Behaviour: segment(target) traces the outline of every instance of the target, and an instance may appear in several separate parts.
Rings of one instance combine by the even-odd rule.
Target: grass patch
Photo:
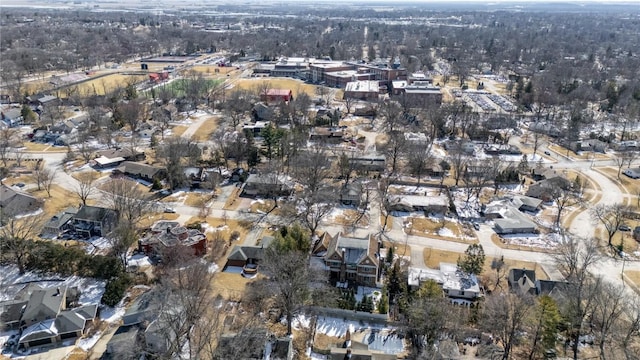
[[[212,280],[212,286],[214,290],[214,295],[218,294],[227,299],[241,299],[246,289],[248,283],[249,283],[255,279],[248,279],[238,274],[232,273],[218,272]]]
[[[337,224],[348,226],[359,226],[364,227],[369,225],[369,219],[367,214],[361,216],[360,212],[356,210],[352,209],[345,209],[342,214],[335,217],[333,222]]]
[[[68,86],[60,90],[59,93],[60,98],[66,98],[68,93],[77,93],[83,95],[104,95],[112,92],[120,88],[124,88],[129,84],[136,84],[144,81],[148,78],[143,75],[110,74],[105,76],[89,80],[81,83]]]
[[[388,249],[389,248],[393,246],[394,255],[395,254],[401,256],[409,256],[411,253],[411,247],[408,245],[401,242],[389,241],[384,240],[383,243],[383,247]]]
[[[390,215],[387,218],[386,222],[386,226],[385,229],[388,230],[392,230],[393,228],[393,222],[394,217]],[[380,221],[379,219],[380,226],[383,226],[385,221],[385,216],[381,215],[380,216]]]
[[[176,213],[158,213],[145,217],[138,221],[138,227],[142,229],[150,228],[155,222],[162,220],[173,221],[177,220],[180,215]]]
[[[425,248],[423,252],[424,263],[427,267],[435,269],[439,268],[441,262],[457,264],[457,259],[465,254],[450,251],[434,249],[432,248]],[[548,279],[548,275],[546,273],[538,263],[518,260],[504,259],[505,264],[507,269],[516,268],[534,269],[536,274],[536,279]],[[491,264],[494,258],[489,256],[486,256],[482,274],[483,276],[496,271],[491,269]]]
[[[609,167],[601,167],[601,168],[594,169],[608,178],[620,188],[623,193],[627,193],[633,195],[640,194],[640,181],[636,179],[632,179],[621,173],[618,179],[618,172],[617,168]]]
[[[252,78],[250,79],[240,79],[235,86],[241,89],[255,91],[266,83],[271,88],[275,88],[288,89],[292,90],[294,97],[303,92],[307,93],[311,98],[316,97],[316,85],[306,84],[300,80],[285,78]]]
[[[238,231],[240,235],[236,243],[243,243],[246,237],[253,225],[251,222],[232,219],[225,220],[220,218],[216,218],[208,217],[204,219],[200,217],[193,217],[185,224],[200,223],[205,222],[212,229],[217,229],[214,231],[208,231],[209,235],[215,233],[217,237],[219,234],[224,240],[228,241],[233,231]]]
[[[610,157],[605,154],[600,153],[596,152],[583,152],[579,154],[560,146],[556,144],[549,144],[548,149],[557,153],[564,156],[574,159],[584,160],[601,159],[610,159]]]
[[[177,79],[165,85],[165,88],[173,94],[173,97],[179,98],[185,96],[193,80],[184,78],[182,79]],[[223,82],[225,81],[221,79],[205,79],[202,88],[212,89]]]
[[[173,127],[172,126],[171,132],[173,136],[180,137],[188,128],[188,126],[182,125],[177,125]]]
[[[465,229],[460,223],[448,221],[444,219],[437,221],[426,218],[410,218],[406,221],[411,225],[404,230],[410,235],[413,235],[432,238],[465,243],[477,243],[478,241],[473,232],[468,229]]]
[[[241,202],[239,198],[240,192],[241,192],[241,188],[237,187],[236,186],[228,197],[223,207],[224,210],[236,210],[240,204]]]
[[[337,344],[341,341],[341,338],[329,336],[325,334],[317,332],[315,335],[313,342],[313,346],[314,350],[318,351],[323,353],[328,351]]]
[[[205,141],[211,138],[211,136],[215,131],[218,127],[219,122],[219,118],[215,117],[211,117],[204,122],[192,136],[192,140],[202,142],[200,141]]]
[[[636,289],[637,292],[639,287],[640,289],[640,271],[634,270],[628,270],[624,272],[624,274],[626,279],[625,280],[629,281],[635,285]]]
[[[249,208],[249,212],[256,213],[266,213],[273,209],[274,205],[274,200],[268,199],[256,199],[258,200],[253,200]],[[278,211],[277,207],[273,212],[275,212],[274,213]]]
[[[44,213],[43,218],[44,216],[46,220],[69,207],[76,207],[80,202],[78,196],[74,193],[56,184],[51,185],[51,197],[48,197],[45,189],[38,191],[37,188],[31,192],[31,195],[44,200],[44,205],[43,209]],[[91,204],[91,201],[87,202]]]
[[[212,199],[212,193],[194,192],[188,192],[185,199],[183,204],[188,206],[197,207],[199,208],[204,206],[206,203]]]

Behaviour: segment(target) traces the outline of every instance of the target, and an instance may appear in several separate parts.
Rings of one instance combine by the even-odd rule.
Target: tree
[[[32,177],[34,181],[35,181],[39,192],[43,188],[45,189],[49,197],[51,196],[50,193],[51,187],[55,178],[55,170],[52,170],[44,166],[43,162],[36,162],[36,163],[32,172]]]
[[[537,358],[537,356],[544,357],[548,350],[555,349],[558,333],[558,327],[562,320],[556,303],[554,299],[548,295],[542,295],[537,300],[529,320],[531,325],[529,329],[531,341],[530,349],[528,359],[533,360]]]
[[[448,314],[444,297],[437,298],[419,298],[413,301],[407,312],[407,334],[413,346],[418,354],[422,353],[425,345],[429,347],[433,346],[445,330],[446,322]]]
[[[263,147],[265,148],[263,152],[267,159],[271,160],[274,156],[278,156],[280,146],[280,141],[284,135],[285,131],[284,129],[276,128],[270,123],[261,131],[261,133],[263,140]]]
[[[618,168],[617,174],[617,178],[620,179],[620,175],[623,168],[626,164],[629,168],[633,162],[638,158],[639,154],[637,151],[623,151],[625,152],[618,153],[614,158],[614,160]]]
[[[568,233],[563,233],[561,241],[553,255],[558,268],[567,281],[564,288],[565,295],[560,304],[560,311],[567,324],[567,334],[573,354],[573,359],[578,360],[579,339],[582,335],[586,317],[592,312],[594,304],[594,296],[600,284],[599,280],[591,277],[591,271],[600,261],[602,256],[599,250],[597,239],[593,238],[580,239]]]
[[[498,334],[497,340],[502,346],[504,350],[501,359],[506,360],[510,358],[513,348],[524,331],[527,323],[527,316],[534,306],[533,298],[528,294],[504,293],[493,293],[485,299],[484,305],[482,309],[482,327],[487,331],[494,334]]]
[[[40,231],[43,225],[40,216],[28,216],[18,217],[14,214],[0,210],[0,222],[2,226],[0,229],[0,260],[12,262],[17,266],[20,274],[24,274],[27,259],[31,253],[34,239]]]
[[[147,199],[147,195],[139,189],[137,182],[124,178],[115,178],[107,181],[102,188],[104,192],[102,199],[108,207],[116,211],[119,216],[120,222],[126,223],[127,227],[134,228],[137,223],[142,217],[147,215],[156,205]]]
[[[226,116],[231,120],[233,128],[236,128],[243,118],[246,112],[250,111],[253,102],[251,99],[251,95],[248,91],[242,90],[233,90],[229,95],[223,105],[223,110]]]
[[[557,214],[555,220],[555,226],[558,227],[560,226],[563,212],[566,208],[580,204],[582,200],[582,189],[576,186],[571,186],[573,187],[567,189],[559,188],[555,189],[551,192],[551,196],[555,203],[557,207]]]
[[[598,204],[591,208],[590,212],[592,219],[599,222],[604,226],[608,239],[608,245],[612,247],[612,239],[618,231],[620,226],[624,224],[625,219],[630,210],[628,206],[621,204],[614,204],[610,205]]]
[[[95,181],[97,180],[97,176],[94,172],[90,171],[85,171],[87,172],[82,172],[77,175],[77,183],[75,187],[75,193],[78,197],[82,203],[82,205],[87,205],[88,198],[96,192]]]
[[[625,303],[630,300],[626,295],[624,286],[615,284],[608,282],[603,282],[602,286],[598,287],[594,295],[594,306],[591,315],[591,321],[597,337],[597,341],[601,359],[604,360],[608,357],[608,354],[612,354],[611,358],[616,358],[615,353],[611,351],[613,346],[613,339],[617,324],[625,314]]]
[[[5,127],[5,128],[0,129],[0,161],[2,161],[3,166],[7,168],[8,157],[10,153],[12,148],[17,145],[18,141],[18,131],[14,128]]]
[[[463,257],[459,258],[457,264],[459,269],[464,272],[470,274],[479,275],[482,271],[484,265],[485,259],[485,254],[483,248],[481,244],[472,244],[465,250],[465,254]]]
[[[276,304],[285,314],[287,326],[287,334],[292,334],[292,328],[293,316],[297,312],[307,299],[309,294],[309,270],[306,253],[298,251],[287,251],[280,249],[276,246],[269,246],[265,252],[265,258],[261,264],[261,268],[268,277],[268,289],[274,298]]]

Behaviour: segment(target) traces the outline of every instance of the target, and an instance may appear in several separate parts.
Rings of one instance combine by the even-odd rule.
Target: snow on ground
[[[135,254],[127,258],[127,264],[130,265],[134,265],[139,267],[148,266],[152,265],[150,260],[148,256],[144,254]]]
[[[532,247],[545,248],[555,248],[561,240],[561,235],[556,233],[550,233],[548,234],[509,234],[501,236],[505,243],[508,244]]]
[[[126,310],[123,301],[129,296],[127,295],[114,307],[102,307],[100,311],[100,319],[108,323],[114,323],[119,321],[124,315]]]
[[[207,223],[203,223],[201,224],[203,231],[203,233],[212,233],[220,231],[223,231],[229,228],[228,225],[224,225],[216,227],[214,227],[210,225]]]
[[[363,321],[347,320],[340,318],[318,316],[316,324],[316,331],[325,335],[335,337],[343,337],[348,329],[353,333],[360,331],[375,329],[376,330],[381,330],[392,331],[393,329],[380,324],[371,324]],[[294,318],[292,325],[295,329],[299,330],[303,328],[308,328],[310,325],[310,319],[304,315],[300,314]]]
[[[445,227],[441,228],[437,232],[439,236],[448,237],[455,237],[455,234],[449,229]]]
[[[81,349],[85,351],[89,351],[95,345],[102,335],[102,332],[98,331],[92,337],[80,339],[77,343],[77,346],[81,348]]]
[[[14,216],[17,218],[21,218],[33,216],[39,215],[43,213],[43,209],[41,208],[33,212],[27,213],[22,214]]]
[[[7,341],[13,336],[13,337],[17,337],[19,333],[17,330],[8,330],[10,331],[6,331],[0,332],[0,349],[4,349],[4,347]]]

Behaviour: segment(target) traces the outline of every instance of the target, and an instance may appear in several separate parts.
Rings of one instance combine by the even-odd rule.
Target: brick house
[[[325,232],[313,249],[313,255],[322,257],[327,269],[330,273],[330,278],[333,281],[344,282],[351,282],[362,285],[371,286],[375,287],[380,275],[379,248],[379,243],[372,234],[364,238],[348,237],[339,232],[334,237]]]

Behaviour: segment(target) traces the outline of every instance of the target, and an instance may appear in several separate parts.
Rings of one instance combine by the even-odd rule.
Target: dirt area
[[[427,267],[435,269],[439,268],[439,264],[442,262],[453,263],[457,263],[458,258],[464,255],[460,253],[450,251],[425,248],[423,253],[424,261]],[[534,269],[536,274],[536,279],[548,279],[548,275],[544,271],[541,266],[534,262],[523,261],[507,259],[504,259],[505,264],[508,269],[513,268],[519,268]],[[496,271],[491,269],[491,264],[493,260],[493,257],[486,256],[482,275],[487,275],[490,273]]]
[[[235,86],[238,88],[248,90],[257,90],[259,86],[263,86],[264,83],[268,83],[270,88],[279,88],[292,90],[294,97],[301,92],[305,92],[312,98],[316,97],[316,90],[317,86],[303,83],[302,81],[288,78],[254,78],[250,79],[242,79],[237,82]]]
[[[222,296],[227,299],[240,300],[244,294],[247,284],[255,280],[256,279],[248,279],[237,273],[232,273],[218,272],[212,280],[212,285],[215,293],[214,295],[220,294]]]
[[[437,221],[427,218],[410,218],[405,221],[405,226],[408,222],[411,225],[404,230],[411,235],[421,236],[446,240],[464,243],[477,243],[478,241],[473,232],[465,228],[460,223],[448,221],[444,219]]]

